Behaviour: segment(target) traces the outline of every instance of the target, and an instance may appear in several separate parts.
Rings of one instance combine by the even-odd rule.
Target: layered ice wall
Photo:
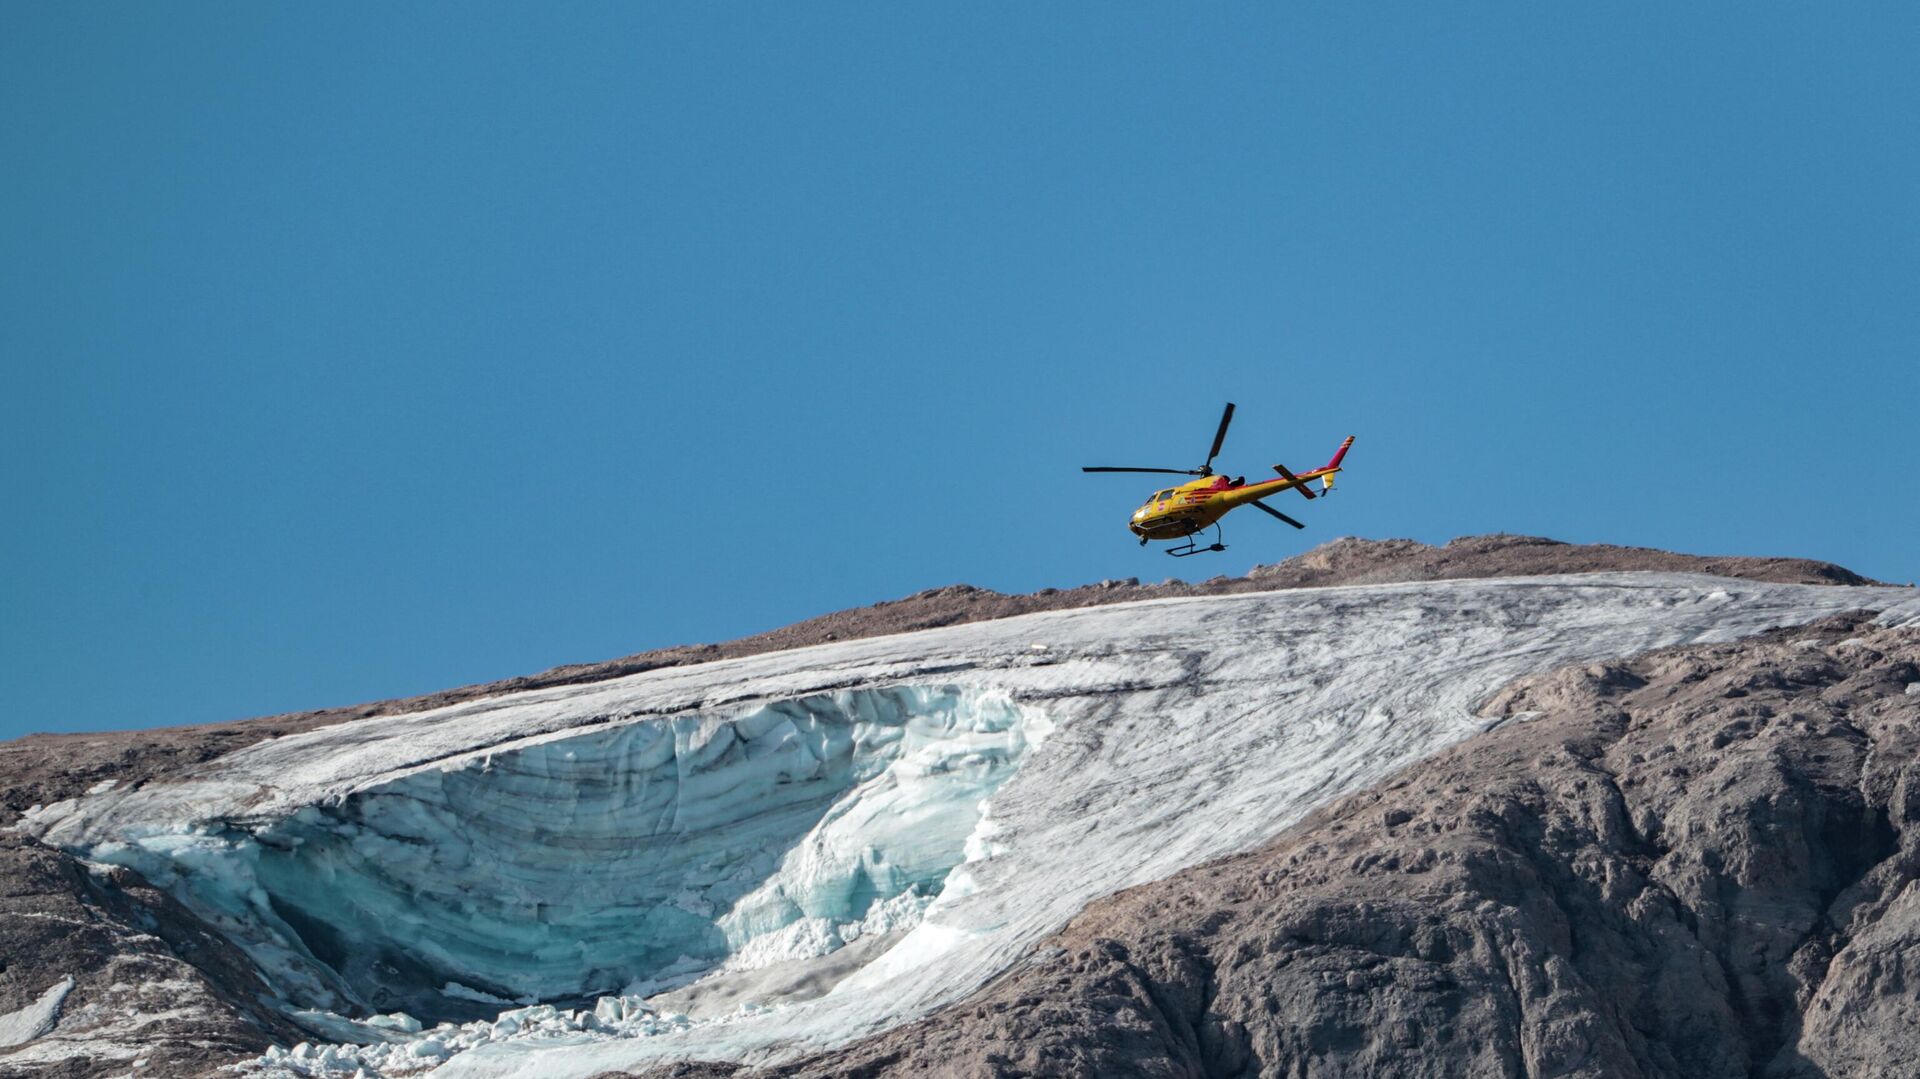
[[[1473,708],[1496,688],[1525,673],[1672,644],[1732,638],[1846,609],[1908,602],[1910,591],[1791,586],[1680,575],[1626,574],[1377,586],[1147,602],[1059,612],[647,673],[601,684],[542,690],[280,738],[222,758],[185,782],[103,793],[32,814],[30,828],[84,856],[132,864],[164,883],[252,950],[288,1007],[357,1016],[397,1006],[430,1020],[505,1011],[497,1021],[419,1030],[410,1018],[349,1026],[308,1011],[308,1024],[393,1043],[273,1058],[265,1071],[314,1075],[333,1065],[401,1075],[434,1065],[446,1076],[587,1076],[670,1058],[770,1059],[882,1029],[961,996],[1014,963],[1091,899],[1269,839],[1312,808],[1485,727]],[[738,1004],[724,1013],[682,1006],[702,991]],[[616,993],[575,1014],[521,1001],[569,1002]]]
[[[873,927],[917,914],[961,860],[985,799],[1009,776],[1037,733],[1004,694],[898,685],[763,703],[717,717],[695,713],[658,721],[618,723],[416,771],[262,821],[199,825],[184,832],[161,820],[130,829],[91,850],[93,859],[130,866],[176,891],[249,950],[290,1004],[355,1014],[401,1011],[425,1020],[489,1018],[508,1005],[649,993],[713,968],[745,950],[777,959],[812,958]]]

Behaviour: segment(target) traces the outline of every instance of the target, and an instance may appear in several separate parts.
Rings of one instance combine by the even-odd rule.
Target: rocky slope
[[[1497,695],[1487,712],[1510,721],[1318,813],[1268,846],[1097,902],[988,990],[935,1016],[835,1053],[764,1071],[687,1064],[664,1074],[805,1077],[925,1074],[984,1076],[1905,1076],[1920,1074],[1915,971],[1920,962],[1920,703],[1920,629],[1876,627],[1864,612],[1726,645],[1688,647],[1526,679]]]
[[[310,1037],[256,999],[267,988],[244,953],[165,893],[123,869],[91,871],[74,858],[15,833],[0,833],[0,1013],[30,1006],[52,987],[65,986],[53,1002],[58,1025],[15,1055],[0,1056],[0,1076],[30,1075],[58,1079],[127,1072],[133,1061],[142,1061],[138,1075],[196,1076],[276,1041],[288,1044]],[[130,1048],[118,1065],[106,1069],[95,1051],[105,1044]]]

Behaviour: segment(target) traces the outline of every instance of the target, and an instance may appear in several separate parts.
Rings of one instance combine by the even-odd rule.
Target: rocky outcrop
[[[1025,962],[970,999],[923,1020],[834,1053],[763,1071],[685,1066],[676,1074],[801,1077],[925,1074],[983,1076],[1902,1076],[1920,1074],[1914,971],[1920,968],[1920,761],[1920,630],[1875,628],[1862,613],[1729,645],[1684,648],[1541,676],[1507,688],[1488,707],[1503,726],[1425,761],[1383,786],[1329,805],[1267,847],[1123,893],[1091,907]]]
[[[1407,540],[1338,539],[1271,566],[1256,567],[1247,578],[1269,588],[1384,583],[1405,581],[1627,571],[1694,572],[1736,578],[1793,583],[1856,585],[1875,583],[1837,565],[1804,559],[1696,556],[1646,548],[1602,544],[1578,545],[1537,537],[1496,534],[1458,538],[1438,547]]]
[[[163,892],[126,870],[89,866],[17,834],[0,832],[0,1013],[24,1006],[69,975],[73,986],[60,1002],[60,1024],[21,1055],[0,1062],[0,1074],[72,1078],[126,1072],[135,1060],[144,1060],[142,1075],[196,1076],[275,1041],[291,1043],[307,1037],[261,1001],[269,989],[237,948]]]

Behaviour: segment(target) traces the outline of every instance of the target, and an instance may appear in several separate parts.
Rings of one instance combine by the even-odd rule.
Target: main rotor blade
[[[1235,409],[1235,405],[1229,401],[1226,405],[1208,456],[1204,468],[1210,471],[1211,464],[1220,451]]]
[[[1309,487],[1294,474],[1283,465],[1276,464],[1272,467],[1284,478],[1292,482],[1296,485],[1293,489],[1297,490],[1309,500],[1317,497]]]
[[[1134,473],[1159,473],[1189,475],[1195,475],[1200,474],[1193,470],[1182,470],[1162,468],[1103,467],[1083,467],[1081,471],[1091,473],[1096,472],[1111,473],[1115,472]]]
[[[1249,503],[1249,504],[1297,529],[1304,529],[1306,525],[1266,505],[1260,501],[1256,500]]]

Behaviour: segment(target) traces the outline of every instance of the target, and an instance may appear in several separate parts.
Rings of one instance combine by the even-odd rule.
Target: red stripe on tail
[[[1344,457],[1354,441],[1354,436],[1348,436],[1343,442],[1323,470],[1331,470],[1339,468]]]

